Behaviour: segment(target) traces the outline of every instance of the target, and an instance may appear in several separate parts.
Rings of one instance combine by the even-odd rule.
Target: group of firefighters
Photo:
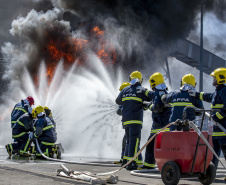
[[[196,92],[196,78],[191,74],[184,75],[181,80],[181,85],[178,90],[168,93],[164,78],[162,74],[158,72],[154,73],[150,78],[149,81],[152,91],[142,87],[142,80],[143,82],[142,74],[138,71],[132,72],[129,78],[129,82],[124,82],[119,89],[120,92],[116,100],[116,102],[119,106],[117,113],[122,116],[122,124],[125,131],[122,153],[120,161],[115,161],[115,163],[123,165],[133,158],[138,151],[141,137],[141,132],[143,121],[143,110],[149,109],[152,113],[152,119],[153,121],[150,135],[148,140],[156,133],[168,124],[182,118],[183,112],[185,107],[195,107],[200,109],[204,109],[202,101],[205,101],[211,103],[211,109],[216,109],[216,111],[212,111],[212,123],[217,122],[226,128],[226,68],[217,68],[210,74],[213,78],[213,86],[217,89],[212,93]],[[154,144],[154,139],[146,146],[145,158],[143,162],[141,154],[126,167],[127,170],[146,169],[155,169]],[[222,150],[225,160],[226,158],[226,134],[216,126],[214,126],[212,135],[213,143],[213,148],[219,157]],[[193,109],[187,109],[186,114],[186,120],[194,121],[196,116],[200,116],[200,112],[198,113]],[[163,130],[166,131],[182,130],[179,126],[171,125],[170,128]],[[214,155],[212,161],[216,168],[218,167],[218,160]]]
[[[33,97],[29,96],[27,98],[16,104],[11,114],[11,119],[12,137],[14,140],[14,142],[6,145],[5,147],[9,155],[15,154],[19,154],[21,156],[29,156],[34,153],[38,157],[43,158],[36,144],[35,140],[37,139],[42,153],[48,157],[53,157],[55,153],[57,158],[60,158],[60,153],[58,148],[55,143],[57,139],[56,124],[52,116],[51,110],[47,107],[38,106],[32,109],[32,105],[34,105],[34,101]],[[35,144],[32,147],[32,141]]]

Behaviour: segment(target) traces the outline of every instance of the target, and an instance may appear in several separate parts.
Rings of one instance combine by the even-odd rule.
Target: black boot
[[[128,161],[125,159],[124,158],[121,164],[121,167],[127,163]]]
[[[132,170],[137,170],[137,166],[136,161],[132,161],[126,168],[126,169],[131,171]]]

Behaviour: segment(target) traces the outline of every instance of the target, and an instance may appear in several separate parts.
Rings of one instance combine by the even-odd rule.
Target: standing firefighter
[[[132,159],[137,152],[138,150],[141,136],[141,132],[143,120],[143,101],[149,101],[150,99],[142,93],[137,92],[137,87],[141,87],[142,81],[142,74],[138,71],[134,71],[130,76],[130,86],[127,87],[122,90],[118,96],[116,100],[117,105],[122,105],[122,118],[123,126],[125,127],[126,137],[126,146],[125,155],[127,159],[128,160]],[[133,170],[137,169],[136,158],[134,161],[127,166],[127,170]]]
[[[11,127],[13,127],[16,122],[19,118],[21,116],[25,113],[27,113],[30,108],[30,113],[32,110],[31,106],[34,105],[34,101],[33,97],[29,96],[26,99],[22,100],[21,101],[21,102],[16,104],[11,114]]]
[[[169,119],[171,111],[171,107],[165,107],[161,100],[161,96],[168,93],[167,91],[167,87],[164,81],[164,78],[162,74],[158,72],[156,72],[150,77],[149,82],[153,91],[154,91],[153,103],[151,104],[149,108],[152,112],[152,118],[153,122],[150,135],[148,139],[149,140],[152,136],[169,123]],[[142,167],[138,167],[138,169],[154,169],[155,167],[154,149],[154,145],[155,139],[154,139],[147,145],[145,155],[145,159],[144,163]],[[169,131],[169,128],[165,130],[165,131]]]
[[[23,114],[14,124],[12,130],[12,138],[13,138],[15,142],[13,143],[11,143],[5,146],[9,155],[11,156],[14,153],[18,153],[18,151],[20,155],[28,156],[29,154],[28,150],[30,146],[31,142],[29,138],[29,131],[33,131],[33,119],[31,110],[29,109],[28,113]]]
[[[213,86],[215,86],[216,87],[215,92],[211,93],[207,93],[201,92],[199,93],[194,91],[189,91],[190,96],[194,96],[197,98],[205,101],[211,103],[211,109],[219,109],[219,111],[212,112],[212,119],[220,124],[225,128],[226,128],[226,68],[217,68],[210,74],[213,78]],[[212,139],[213,137],[213,146],[215,151],[218,156],[220,156],[220,152],[222,151],[225,158],[226,160],[226,134],[216,126],[215,127],[214,125]],[[218,165],[218,161],[216,157],[214,155],[212,161],[217,169]]]
[[[37,137],[40,148],[44,155],[48,156],[49,157],[53,157],[53,156],[55,149],[55,143],[57,139],[57,138],[53,122],[49,119],[46,117],[44,108],[40,105],[36,107],[34,111],[35,116],[37,116],[37,119],[34,126],[35,127],[35,131],[32,133],[30,133],[29,138],[32,140]],[[36,149],[36,155],[37,157],[41,157],[42,156],[37,149],[37,146]]]
[[[169,122],[173,122],[177,120],[178,119],[182,119],[183,112],[184,108],[188,106],[195,107],[202,109],[203,109],[203,105],[201,100],[199,100],[194,97],[189,96],[188,91],[191,90],[195,90],[196,82],[195,77],[191,74],[187,74],[181,78],[181,86],[179,90],[172,92],[169,93],[162,96],[162,102],[166,104],[172,104],[171,114],[170,117]],[[197,114],[196,114],[194,109],[187,109],[186,113],[187,117],[185,119],[192,121],[194,120]],[[180,130],[180,128],[174,125],[170,125],[170,130]]]

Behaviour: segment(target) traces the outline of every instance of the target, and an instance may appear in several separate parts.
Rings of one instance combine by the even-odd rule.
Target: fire
[[[53,30],[52,30],[46,34],[47,40],[45,53],[44,57],[46,61],[52,61],[47,64],[47,73],[46,75],[51,83],[56,67],[57,63],[62,59],[64,62],[64,68],[66,69],[72,65],[76,60],[80,65],[84,65],[86,56],[86,50],[89,49],[96,52],[97,56],[106,64],[111,63],[115,64],[117,56],[115,51],[111,44],[106,42],[108,41],[105,38],[105,32],[96,26],[91,29],[90,35],[87,40],[80,38],[73,38],[71,34],[61,36],[59,31],[57,35]]]

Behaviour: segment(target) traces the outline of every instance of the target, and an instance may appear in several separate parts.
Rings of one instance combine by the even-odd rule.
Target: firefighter
[[[161,96],[168,93],[167,91],[167,87],[164,81],[164,78],[162,74],[158,72],[156,72],[150,77],[149,82],[151,87],[154,92],[153,102],[150,106],[149,108],[152,112],[152,119],[153,121],[150,135],[148,139],[149,140],[152,136],[169,123],[169,119],[171,112],[171,107],[165,107],[161,100]],[[145,160],[143,166],[139,167],[137,168],[141,170],[144,169],[154,169],[155,167],[154,149],[154,145],[155,139],[154,139],[147,145],[145,155]],[[169,131],[168,127],[165,131]]]
[[[185,107],[189,106],[196,107],[202,109],[203,109],[203,105],[202,101],[197,99],[194,97],[189,96],[188,91],[191,90],[195,90],[196,85],[196,81],[194,76],[191,74],[187,74],[183,76],[181,80],[181,85],[180,89],[173,92],[171,92],[168,94],[163,95],[162,98],[161,97],[163,103],[172,105],[171,113],[170,117],[169,122],[173,122],[177,120],[178,119],[182,119],[183,111]],[[187,109],[186,113],[187,115],[186,119],[193,121],[198,114],[197,112],[196,114],[194,109]],[[171,131],[176,130],[180,130],[180,128],[179,126],[171,125],[170,128]]]
[[[142,75],[139,71],[135,71],[131,73],[130,78],[130,86],[127,87],[122,90],[119,94],[116,100],[117,105],[122,105],[122,118],[123,126],[125,127],[126,137],[126,145],[123,162],[122,166],[128,160],[132,159],[137,152],[139,147],[138,147],[140,142],[142,125],[143,121],[143,101],[150,101],[150,97],[149,99],[145,94],[140,92],[140,89],[143,90],[141,85],[143,80]],[[136,159],[135,159],[125,168],[128,170],[133,170],[137,169]],[[147,94],[148,96],[148,91]]]
[[[18,153],[18,151],[21,156],[29,156],[29,152],[28,152],[31,142],[31,141],[29,138],[29,131],[33,131],[33,119],[31,110],[30,108],[28,112],[23,114],[14,124],[12,130],[12,138],[13,138],[15,142],[13,143],[8,144],[5,146],[7,150],[7,151],[10,156],[15,153]]]
[[[37,139],[40,146],[40,148],[44,155],[45,155],[48,157],[53,157],[55,148],[55,143],[57,139],[57,138],[53,122],[47,117],[46,117],[44,108],[40,105],[35,108],[34,113],[37,118],[37,119],[34,126],[35,127],[35,131],[30,133],[29,136],[30,140]],[[40,157],[42,156],[38,150],[36,145],[36,157]]]
[[[213,121],[217,122],[223,126],[225,129],[226,127],[226,76],[226,68],[217,68],[210,74],[213,78],[213,82],[212,84],[215,88],[215,92],[211,93],[197,92],[194,90],[189,91],[189,95],[193,97],[195,97],[201,100],[211,103],[211,109],[218,109],[217,111],[213,111],[212,113],[212,117]],[[221,129],[214,125],[212,138],[213,140],[213,146],[214,150],[219,157],[222,150],[225,160],[226,158],[226,135]],[[212,161],[217,169],[218,165],[218,161],[216,157],[214,155]]]
[[[47,117],[52,121],[55,129],[56,131],[56,123],[54,119],[53,118],[51,109],[49,107],[45,106],[44,108],[46,116]]]
[[[26,99],[22,100],[21,101],[21,102],[16,104],[11,114],[11,127],[13,127],[13,126],[19,118],[21,116],[25,113],[27,113],[30,108],[30,112],[32,112],[32,105],[34,105],[34,100],[32,96],[28,96]]]

